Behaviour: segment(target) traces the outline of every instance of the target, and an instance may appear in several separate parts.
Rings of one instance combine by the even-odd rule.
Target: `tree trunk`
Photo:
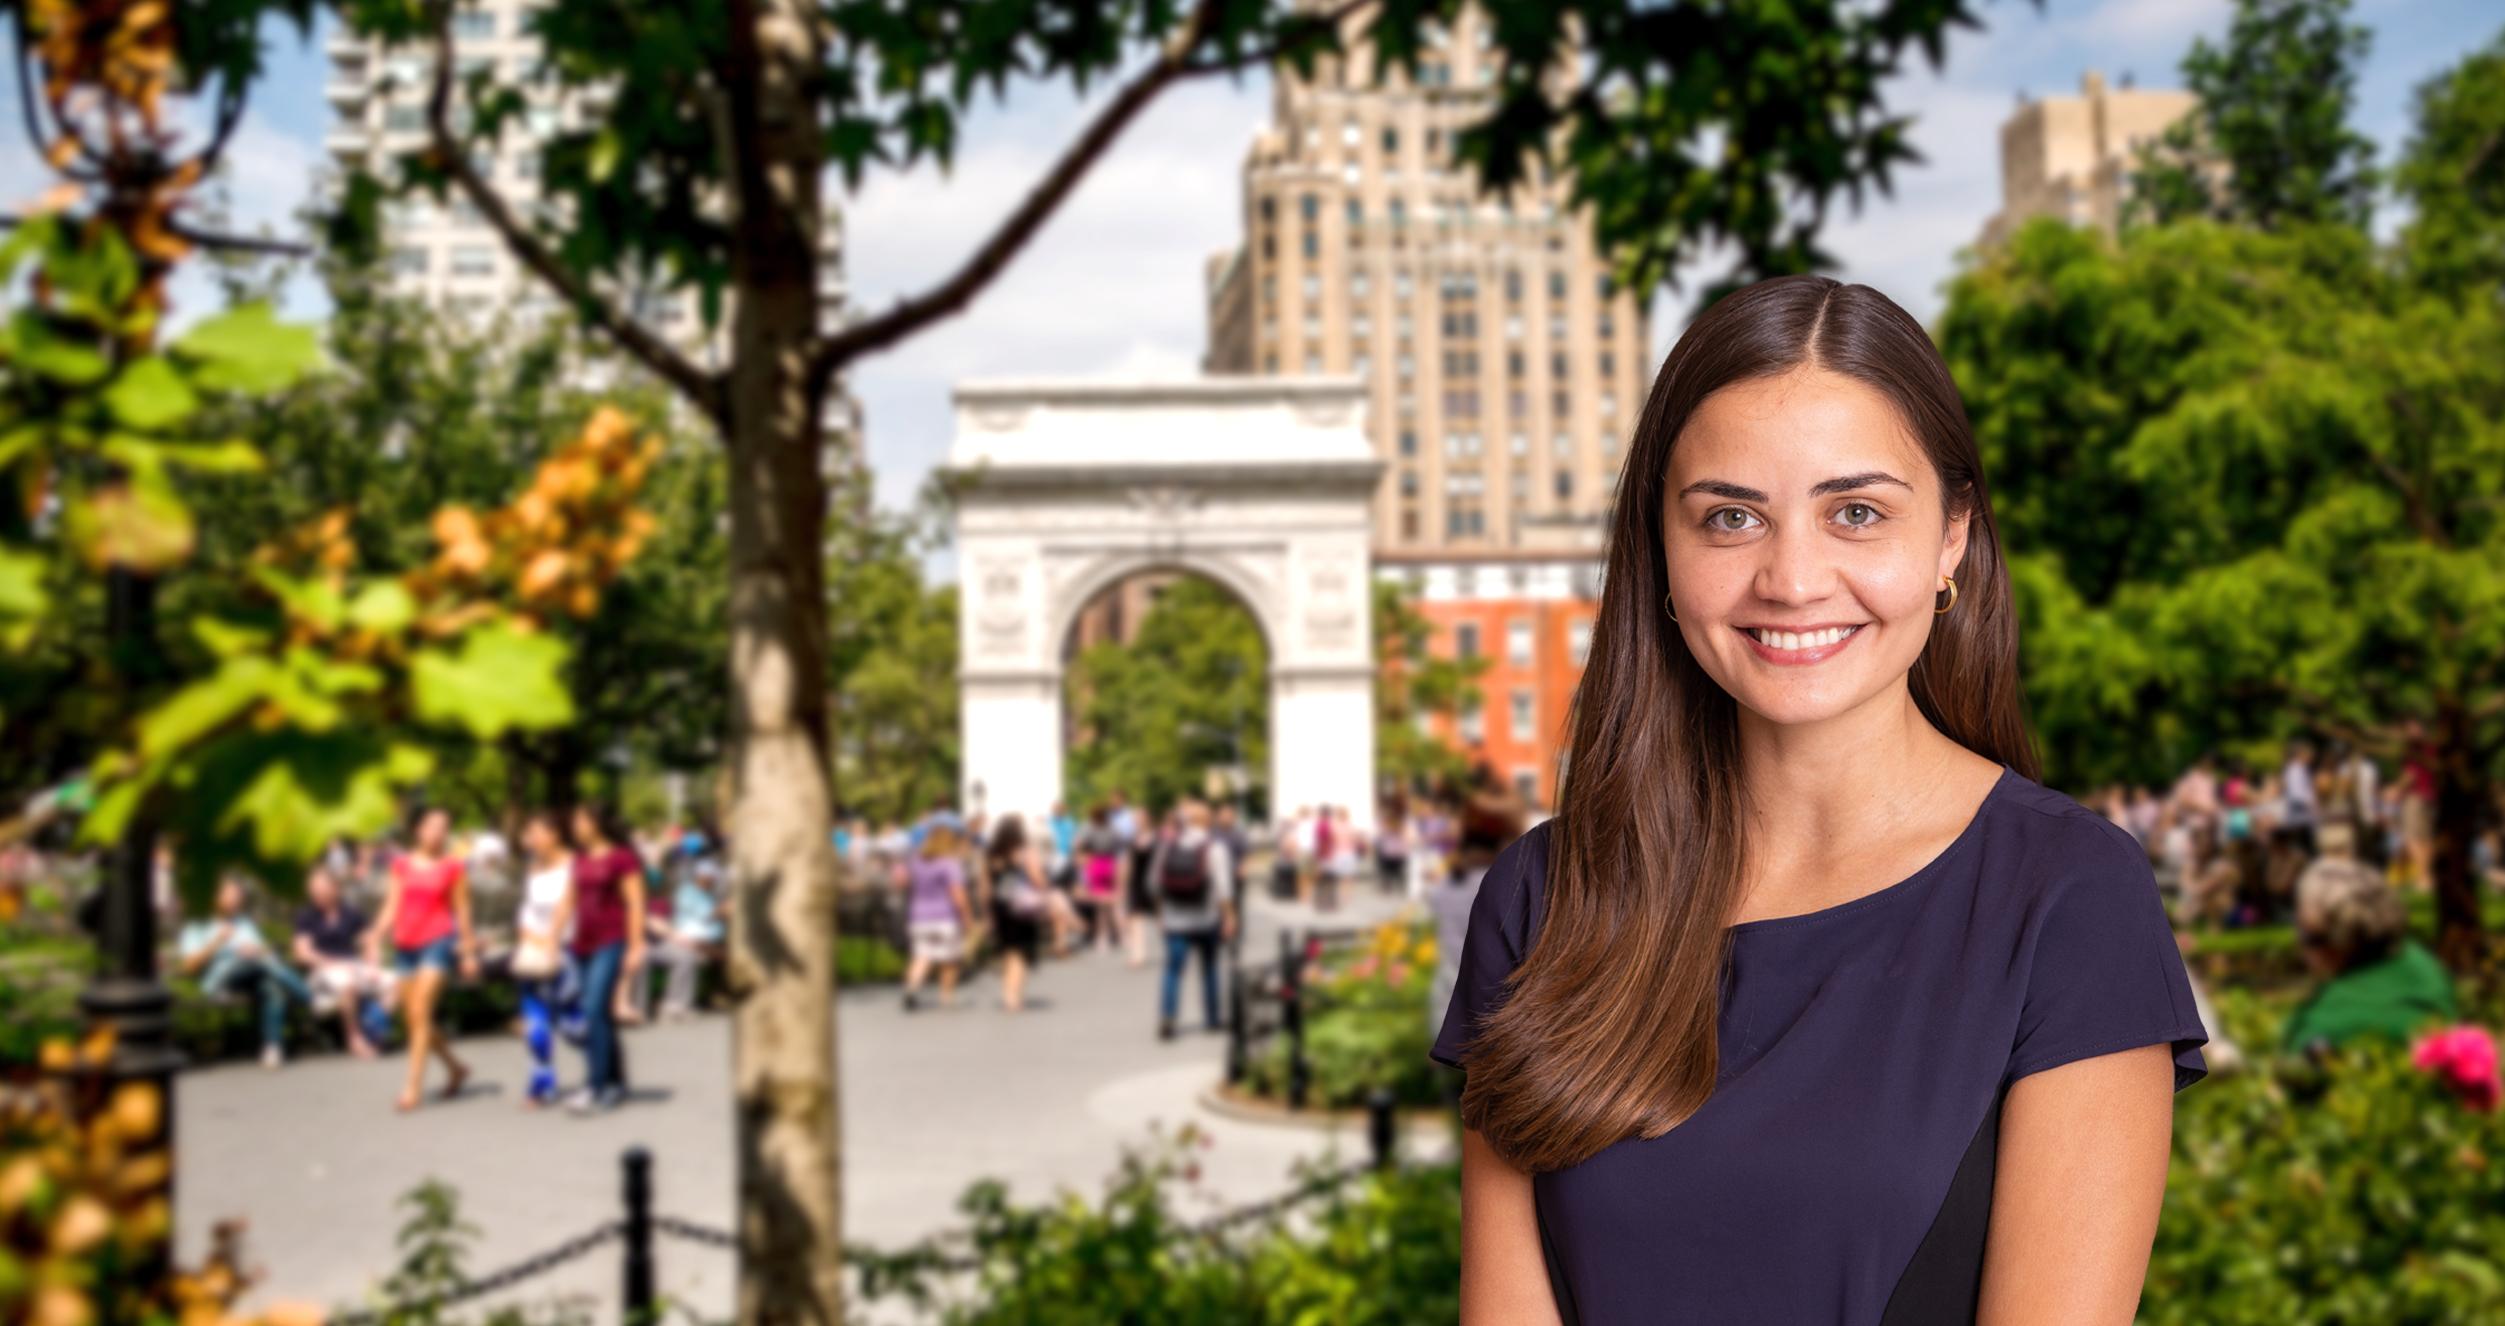
[[[822,157],[807,82],[821,61],[806,6],[797,0],[733,0],[729,80],[734,165],[731,357],[725,415],[730,471],[731,800],[727,827],[734,884],[728,962],[735,1012],[734,1077],[740,1209],[740,1322],[837,1326],[842,1322],[840,1155],[833,995],[835,874],[827,757],[827,622],[823,554],[827,501],[821,476],[819,414],[808,365],[817,329],[816,242]]]
[[[2438,953],[2452,971],[2465,975],[2483,969],[2488,947],[2471,851],[2485,805],[2471,717],[2460,704],[2444,704],[2437,713],[2434,735],[2438,744],[2435,772],[2434,839],[2431,863],[2438,918]]]

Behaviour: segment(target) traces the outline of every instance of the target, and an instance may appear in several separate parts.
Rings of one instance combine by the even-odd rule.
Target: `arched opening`
[[[1161,809],[1185,794],[1237,807],[1240,823],[1266,821],[1271,800],[1271,648],[1260,617],[1234,590],[1208,576],[1171,566],[1138,570],[1113,578],[1080,605],[1059,642],[1062,671],[1062,784],[1068,806],[1079,816],[1119,791],[1133,804]]]

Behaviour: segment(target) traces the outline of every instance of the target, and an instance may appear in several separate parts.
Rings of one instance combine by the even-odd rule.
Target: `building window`
[[[1554,496],[1561,501],[1569,500],[1572,495],[1572,480],[1570,471],[1558,470],[1553,473],[1553,484]]]
[[[421,275],[429,271],[430,253],[426,249],[413,247],[392,249],[389,260],[389,270],[396,275]]]
[[[1517,431],[1511,434],[1509,441],[1510,454],[1517,456],[1523,456],[1528,454],[1529,447],[1527,435],[1521,432]]]
[[[1553,414],[1560,418],[1566,417],[1570,412],[1569,393],[1562,391],[1552,392],[1552,400]]]
[[[1517,314],[1507,316],[1505,334],[1508,340],[1519,341],[1523,334],[1523,327],[1522,318]]]
[[[1352,197],[1346,200],[1344,212],[1347,225],[1352,229],[1360,224],[1362,217],[1362,205],[1359,199]]]
[[[1613,392],[1604,391],[1600,394],[1599,401],[1600,411],[1603,416],[1615,416],[1615,397]]]
[[[1570,460],[1573,453],[1571,435],[1562,432],[1555,435],[1552,441],[1552,453],[1555,458],[1561,460]]]
[[[1479,650],[1478,626],[1474,623],[1463,622],[1455,626],[1455,644],[1456,658],[1465,660],[1477,657]]]
[[[1362,379],[1368,376],[1370,368],[1370,358],[1363,353],[1353,356],[1351,372]]]
[[[1604,378],[1611,378],[1615,376],[1614,355],[1608,352],[1602,352],[1599,357],[1598,374]]]
[[[1402,199],[1395,197],[1388,202],[1388,218],[1390,226],[1396,230],[1405,225],[1405,205]]]
[[[1413,430],[1404,429],[1400,433],[1398,439],[1398,454],[1404,457],[1415,456],[1417,451],[1416,434]]]
[[[1397,153],[1398,149],[1398,133],[1396,127],[1387,126],[1382,129],[1380,139],[1381,151],[1384,156],[1389,157]]]
[[[496,36],[496,15],[493,11],[479,10],[464,10],[455,14],[453,20],[453,35],[460,40],[489,40]]]
[[[1399,480],[1400,495],[1405,498],[1414,498],[1418,495],[1419,485],[1417,473],[1413,470],[1404,468],[1400,473]]]
[[[1259,200],[1259,215],[1261,220],[1266,223],[1275,220],[1275,198],[1269,195],[1262,195]]]
[[[1318,375],[1321,370],[1321,358],[1317,352],[1308,351],[1304,360],[1304,372],[1308,375]]]
[[[451,250],[449,270],[453,276],[491,276],[495,270],[495,251],[491,246],[477,245],[460,245]]]
[[[1361,141],[1361,131],[1357,122],[1352,119],[1344,123],[1342,139],[1344,145],[1350,147],[1358,146]]]
[[[1520,377],[1524,374],[1525,366],[1525,360],[1523,354],[1518,350],[1508,351],[1507,358],[1507,370],[1510,377]]]
[[[1550,369],[1552,377],[1561,381],[1569,375],[1569,368],[1566,354],[1561,351],[1552,352]]]
[[[1350,292],[1352,299],[1365,299],[1370,292],[1370,281],[1367,273],[1358,270],[1350,276]]]
[[[1473,744],[1481,743],[1484,739],[1483,717],[1477,708],[1469,708],[1462,714],[1460,722],[1460,732],[1464,741]]]
[[[1261,257],[1265,260],[1275,259],[1275,245],[1274,238],[1271,234],[1265,233],[1261,236],[1260,245]]]
[[[1351,332],[1352,338],[1362,341],[1370,337],[1370,318],[1360,313],[1351,320]]]
[[[1395,294],[1398,299],[1406,300],[1412,295],[1413,285],[1410,273],[1404,270],[1395,273]],[[1396,200],[1393,207],[1397,214],[1398,204]],[[1405,323],[1403,333],[1407,334]]]
[[[1508,661],[1513,667],[1528,667],[1532,660],[1532,625],[1528,620],[1515,619],[1509,621],[1506,628]]]
[[[1569,645],[1571,661],[1577,667],[1585,666],[1588,658],[1592,634],[1592,623],[1588,620],[1578,620],[1569,625]]]
[[[1565,274],[1561,271],[1555,271],[1550,274],[1549,288],[1550,298],[1562,301],[1567,297],[1567,286]]]
[[[1303,256],[1309,259],[1318,258],[1318,236],[1312,230],[1305,230],[1301,236]]]
[[[414,104],[397,103],[386,106],[383,127],[389,132],[414,132],[423,129],[425,125],[423,107]]]
[[[1525,805],[1539,805],[1538,788],[1538,778],[1535,770],[1525,768],[1516,770],[1514,780],[1517,795]]]
[[[1317,274],[1309,273],[1303,277],[1302,288],[1304,299],[1309,302],[1318,302],[1320,295],[1320,279]]]
[[[1523,284],[1519,269],[1508,269],[1504,276],[1504,291],[1507,300],[1517,302],[1521,299]]]
[[[1535,735],[1535,724],[1533,716],[1533,697],[1531,691],[1516,689],[1510,693],[1510,729],[1515,738],[1529,740]]]

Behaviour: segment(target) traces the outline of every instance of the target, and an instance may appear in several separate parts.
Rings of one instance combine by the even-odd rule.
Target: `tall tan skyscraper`
[[[1377,90],[1365,48],[1352,27],[1349,58],[1322,61],[1309,82],[1282,72],[1275,85],[1272,122],[1257,135],[1243,167],[1244,243],[1208,263],[1209,348],[1203,368],[1214,373],[1357,375],[1369,384],[1369,431],[1387,465],[1374,523],[1379,550],[1413,552],[1596,547],[1614,479],[1652,369],[1645,307],[1614,287],[1591,240],[1589,211],[1567,212],[1567,181],[1541,172],[1504,200],[1484,199],[1471,172],[1453,159],[1454,134],[1486,114],[1497,63],[1484,15],[1471,9],[1433,42],[1414,79],[1395,73]]]
[[[2084,74],[2079,97],[2045,97],[2025,102],[2001,127],[2003,208],[1986,222],[1976,243],[1985,250],[1997,246],[2026,219],[2047,214],[2114,233],[2140,145],[2151,141],[2200,104],[2197,95],[2188,91],[2133,89],[2126,78],[2121,88],[2109,89],[2098,71]]]

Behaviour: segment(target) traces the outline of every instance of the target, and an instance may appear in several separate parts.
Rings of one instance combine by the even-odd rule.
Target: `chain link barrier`
[[[624,1234],[624,1222],[611,1221],[538,1254],[434,1296],[376,1308],[356,1310],[328,1318],[332,1326],[375,1326],[395,1315],[438,1311],[498,1292],[537,1277],[584,1256]]]

